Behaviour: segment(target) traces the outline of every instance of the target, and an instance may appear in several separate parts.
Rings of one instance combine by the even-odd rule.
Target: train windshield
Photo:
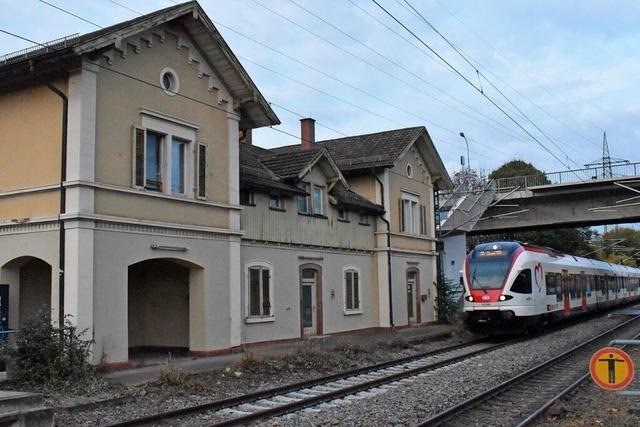
[[[480,289],[501,289],[511,264],[512,258],[519,245],[516,243],[507,242],[509,243],[497,243],[483,244],[476,247],[468,256],[469,262],[468,279],[470,288],[475,290]]]

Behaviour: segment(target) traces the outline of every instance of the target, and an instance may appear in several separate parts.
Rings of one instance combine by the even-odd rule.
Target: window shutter
[[[144,188],[145,184],[146,148],[145,144],[146,136],[145,128],[135,127],[133,129],[133,160],[132,171],[133,179],[132,179],[134,187]]]
[[[420,234],[424,235],[427,234],[426,221],[426,208],[424,205],[420,205]]]
[[[196,194],[197,198],[201,199],[205,199],[207,195],[206,191],[207,153],[207,146],[199,143],[197,146],[196,165]]]
[[[405,216],[405,212],[404,210],[405,204],[403,203],[403,199],[399,199],[399,210],[400,216],[399,214],[400,230],[401,232],[405,232],[406,228],[406,225],[404,220]]]

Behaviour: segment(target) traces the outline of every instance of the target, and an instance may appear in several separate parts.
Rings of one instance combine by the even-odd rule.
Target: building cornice
[[[245,231],[213,227],[200,226],[194,225],[155,221],[96,214],[71,213],[62,215],[60,218],[66,221],[73,220],[81,220],[96,221],[96,229],[108,229],[114,231],[133,231],[142,233],[155,232],[162,234],[174,234],[178,235],[177,231],[185,235],[186,232],[193,233],[208,233],[223,236],[242,236]],[[173,231],[173,233],[167,233],[167,231]]]
[[[141,190],[133,188],[114,185],[97,182],[79,181],[67,181],[64,183],[65,187],[85,187],[124,193],[170,200],[186,203],[196,204],[222,208],[241,211],[243,207],[239,205],[233,205],[224,203],[194,199],[179,196],[175,196],[162,193]]]

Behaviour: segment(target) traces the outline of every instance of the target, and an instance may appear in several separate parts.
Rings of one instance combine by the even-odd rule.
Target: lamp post
[[[470,165],[469,150],[469,146],[468,141],[463,131],[458,134],[463,138],[464,138],[466,144],[467,162],[467,169],[470,170]]]

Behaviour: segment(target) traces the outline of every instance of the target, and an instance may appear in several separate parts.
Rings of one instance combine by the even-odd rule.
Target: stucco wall
[[[373,255],[366,253],[316,251],[293,247],[277,247],[243,242],[241,249],[242,266],[243,270],[242,278],[243,342],[248,343],[272,340],[300,338],[300,265],[311,263],[319,265],[322,270],[323,333],[328,334],[351,330],[376,327],[378,319],[377,285],[373,265]],[[247,296],[245,274],[245,265],[254,261],[262,261],[273,265],[273,305],[274,321],[265,323],[246,323],[246,300]],[[345,315],[342,276],[343,268],[347,266],[356,267],[361,271],[361,294],[362,314]]]
[[[119,193],[114,191],[98,189],[95,193],[95,208],[97,213],[114,216],[150,220],[161,220],[166,222],[223,228],[228,228],[228,210],[224,208],[194,203],[187,203],[177,200],[162,198],[140,196],[136,194]]]
[[[389,183],[391,223],[391,230],[395,232],[400,232],[400,212],[399,201],[403,190],[419,196],[420,200],[420,204],[425,205],[427,213],[427,219],[428,236],[434,237],[435,233],[433,217],[433,190],[429,175],[427,170],[419,165],[419,162],[425,163],[420,154],[414,145],[389,171]],[[409,162],[412,166],[413,172],[413,178],[407,177],[406,171],[406,167]]]
[[[129,266],[148,259],[168,259],[188,265],[190,271],[189,286],[189,301],[190,313],[189,344],[192,351],[204,351],[228,349],[230,345],[230,285],[229,281],[230,259],[229,242],[223,237],[213,238],[197,233],[185,233],[181,235],[154,234],[131,230],[126,227],[109,231],[99,225],[95,232],[94,269],[94,315],[96,350],[96,359],[110,363],[128,360],[128,296],[127,279]],[[154,250],[150,247],[154,244],[187,248],[185,252]]]
[[[57,319],[58,293],[58,276],[57,272],[58,260],[58,240],[59,234],[57,228],[51,224],[39,224],[41,225],[15,226],[0,228],[0,283],[10,284],[9,297],[9,326],[16,329],[19,325],[20,305],[20,273],[19,269],[24,263],[23,257],[32,257],[40,259],[52,266],[51,275],[49,279],[50,303],[52,310],[51,315],[53,319]],[[37,231],[38,227],[42,231]]]
[[[164,26],[154,29],[154,33],[165,34],[164,42],[157,36],[147,32],[141,36],[154,40],[150,48],[138,35],[134,41],[139,44],[139,53],[135,53],[131,46],[127,47],[127,55],[124,59],[116,53],[113,58],[113,64],[109,65],[102,59],[105,66],[149,82],[159,85],[161,72],[166,67],[173,69],[179,78],[179,93],[206,103],[199,103],[180,96],[169,96],[162,89],[147,85],[106,70],[101,70],[98,75],[97,87],[96,162],[96,181],[124,187],[132,187],[132,127],[141,125],[141,108],[150,109],[175,118],[195,123],[198,127],[196,140],[208,146],[207,171],[207,200],[229,203],[229,168],[233,166],[229,164],[229,126],[226,109],[229,103],[218,103],[218,90],[208,90],[208,78],[199,77],[198,62],[188,63],[190,49],[183,47],[178,50],[178,40],[174,35],[164,32]],[[168,221],[175,214],[176,206],[168,205],[148,212],[155,220]],[[124,194],[112,194],[109,203],[125,205],[130,202]],[[98,214],[105,206],[101,205],[96,207]],[[224,96],[231,104],[234,99]]]
[[[0,192],[23,188],[59,183],[60,179],[60,156],[62,109],[62,100],[46,86],[39,86],[8,94],[0,95],[0,165]],[[55,82],[57,87],[66,92],[66,82]]]
[[[421,318],[422,323],[435,320],[434,306],[435,290],[433,283],[436,277],[436,257],[429,256],[423,257],[393,253],[392,258],[393,307],[394,326],[402,326],[408,324],[407,300],[407,286],[406,273],[409,268],[416,268],[419,272],[420,291],[419,300],[421,295],[427,295],[427,300],[424,302],[420,302]]]
[[[6,94],[0,95],[0,193],[20,189],[56,184],[60,182],[60,167],[62,107],[62,100],[44,85]],[[0,197],[0,221],[15,218],[31,218],[58,214],[59,205],[57,189],[25,195],[4,195]],[[65,81],[53,83],[65,93],[67,90]]]

